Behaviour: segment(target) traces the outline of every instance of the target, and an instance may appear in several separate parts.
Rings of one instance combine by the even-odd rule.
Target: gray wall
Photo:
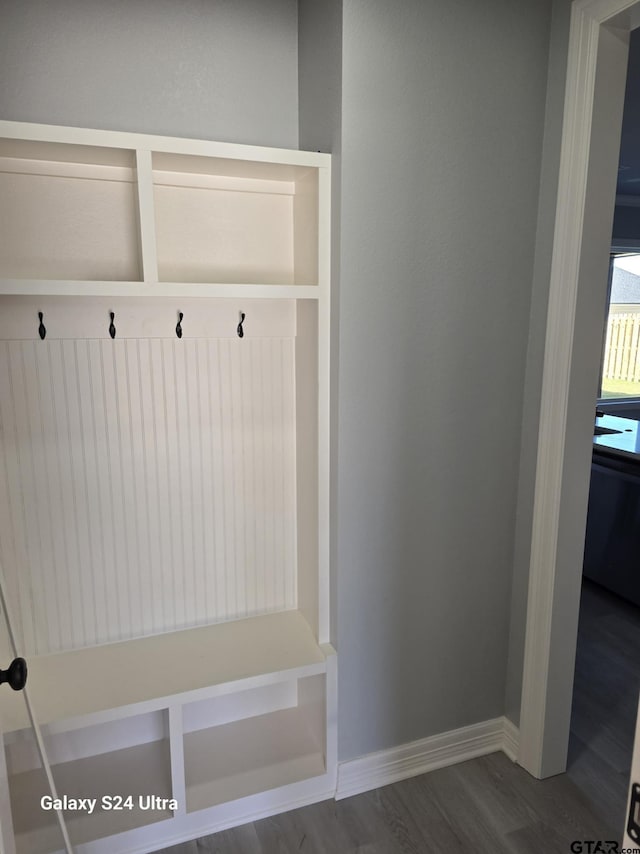
[[[331,260],[332,295],[331,326],[331,517],[332,540],[330,545],[331,563],[331,636],[334,644],[338,644],[338,588],[337,579],[338,569],[337,546],[338,517],[337,474],[338,448],[339,336],[341,217],[342,60],[342,40],[343,0],[298,0],[299,138],[301,149],[324,151],[332,153],[332,215]]]
[[[0,0],[0,117],[12,120],[134,131],[296,148],[298,144],[297,79],[297,0],[83,0]]]
[[[345,759],[503,714],[522,409],[542,145],[551,3],[529,0],[448,3],[437,0],[352,0],[344,5],[343,58],[338,510],[340,758]]]
[[[333,153],[332,168],[335,172],[336,160],[340,155],[342,100],[342,28],[343,0],[298,0],[298,52],[299,134],[300,149],[315,150]],[[337,186],[339,202],[339,182]]]
[[[340,756],[342,760],[503,714],[504,709],[521,428],[544,119],[551,0],[467,0],[454,4],[439,0],[362,0],[300,1],[300,16],[294,0],[135,0],[0,0],[0,118],[204,137],[252,143],[331,150],[335,153],[334,320],[334,570],[338,577],[337,625],[333,625],[340,652]],[[518,678],[520,642],[512,637],[512,681]],[[545,291],[541,285],[534,333],[540,335]],[[543,280],[546,246],[543,238],[535,274]],[[530,426],[536,407],[529,402],[525,415]]]

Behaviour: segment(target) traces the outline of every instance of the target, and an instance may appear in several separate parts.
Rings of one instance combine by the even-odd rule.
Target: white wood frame
[[[564,117],[541,400],[525,644],[518,761],[536,777],[546,777],[566,770],[583,549],[591,456],[593,413],[597,384],[597,370],[604,317],[606,277],[614,204],[629,32],[638,22],[636,0],[575,0],[572,7]]]
[[[296,300],[316,338],[317,376],[310,385],[317,394],[315,406],[317,422],[315,467],[318,493],[314,514],[317,531],[317,574],[314,615],[305,614],[310,624],[278,635],[281,651],[259,639],[253,655],[242,654],[247,638],[225,648],[224,671],[205,684],[194,681],[174,686],[157,667],[143,666],[144,697],[126,689],[140,684],[139,674],[122,683],[125,689],[119,701],[95,699],[100,692],[88,687],[86,708],[48,709],[47,695],[60,697],[65,691],[47,691],[44,687],[53,657],[41,668],[40,679],[32,679],[33,692],[41,681],[37,707],[39,717],[47,723],[47,737],[155,711],[167,715],[173,792],[180,805],[173,818],[79,846],[79,852],[142,852],[329,797],[335,794],[337,763],[336,707],[337,669],[335,652],[330,644],[329,593],[329,408],[330,228],[330,156],[323,154],[145,135],[0,121],[0,138],[114,149],[105,158],[105,164],[119,163],[118,148],[135,154],[141,281],[78,281],[31,279],[0,279],[0,295],[15,295],[20,300],[47,297],[56,299],[80,296],[105,298],[136,297],[140,308],[147,297],[222,298],[237,301]],[[271,173],[286,174],[281,167],[300,173],[300,167],[317,171],[317,285],[245,283],[158,282],[153,185],[153,152],[258,163],[268,183]],[[309,780],[276,786],[264,792],[192,813],[186,813],[182,705],[207,697],[214,698],[287,681],[295,685],[298,679],[310,676],[323,680],[325,686],[322,743],[325,771]],[[259,618],[195,630],[209,634],[251,634],[265,622]],[[25,718],[8,697],[3,697],[3,716],[9,730],[27,726]],[[87,657],[88,670],[98,675],[105,671],[90,658],[118,653],[121,644],[77,651]],[[305,622],[296,611],[272,615],[276,623]],[[228,652],[240,647],[236,669]],[[163,643],[163,635],[148,639],[151,646]],[[31,676],[38,676],[39,661],[33,660]],[[188,639],[188,631],[179,633],[178,646]],[[89,152],[86,169],[93,169]],[[58,664],[65,670],[63,653]],[[265,659],[254,667],[256,657]]]
[[[274,172],[285,178],[282,185],[286,192],[292,193],[292,185],[287,178],[310,168],[318,173],[318,243],[317,250],[318,272],[317,284],[301,284],[241,282],[238,293],[250,297],[287,297],[326,300],[329,295],[330,253],[330,228],[329,203],[331,159],[329,154],[120,132],[61,127],[0,120],[0,139],[59,145],[90,146],[103,151],[114,150],[107,162],[119,163],[118,156],[121,149],[134,154],[136,169],[133,178],[136,190],[140,237],[139,245],[141,281],[113,281],[52,279],[0,278],[0,294],[31,294],[113,296],[233,296],[235,285],[224,282],[159,282],[155,228],[153,155],[180,158],[198,157],[230,162],[261,164],[264,175]],[[72,168],[64,160],[55,167],[58,174],[73,174],[91,177],[94,172],[108,168],[111,176],[119,180],[131,180],[132,169],[119,165],[91,166],[89,154],[81,154],[82,162]],[[34,160],[28,171],[37,174],[47,170]],[[263,184],[274,184],[267,179]]]

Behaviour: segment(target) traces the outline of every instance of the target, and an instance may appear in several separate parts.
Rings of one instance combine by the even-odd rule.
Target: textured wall
[[[331,594],[331,635],[333,643],[338,643],[338,568],[337,549],[338,509],[337,492],[338,432],[339,340],[341,213],[342,33],[343,0],[298,0],[299,124],[300,148],[330,152],[332,156],[331,273],[332,302],[331,321]]]
[[[338,635],[340,647],[340,756],[341,760],[503,714],[522,409],[544,119],[550,3],[529,1],[472,3],[353,1],[344,4],[343,49],[338,511]]]
[[[297,9],[295,0],[83,0],[2,0],[0,7],[0,118],[13,120],[123,130],[297,148]]]

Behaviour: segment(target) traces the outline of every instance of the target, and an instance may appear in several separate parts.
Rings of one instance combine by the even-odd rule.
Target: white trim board
[[[575,0],[572,6],[561,152],[544,359],[533,516],[521,706],[519,763],[535,777],[553,776],[566,768],[592,441],[592,430],[604,313],[608,258],[611,237],[629,36],[639,5],[631,0]]]
[[[518,749],[518,730],[506,717],[500,717],[443,733],[351,760],[339,763],[336,796],[336,800],[348,797],[441,768],[502,750],[514,762]]]
[[[514,723],[507,718],[503,716],[503,737],[502,750],[509,759],[514,762],[518,762],[519,744],[519,730]]]

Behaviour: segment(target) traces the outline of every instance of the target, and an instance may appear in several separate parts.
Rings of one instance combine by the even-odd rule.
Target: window
[[[607,323],[605,334],[599,395],[600,400],[640,398],[640,252],[611,255],[610,282]]]

